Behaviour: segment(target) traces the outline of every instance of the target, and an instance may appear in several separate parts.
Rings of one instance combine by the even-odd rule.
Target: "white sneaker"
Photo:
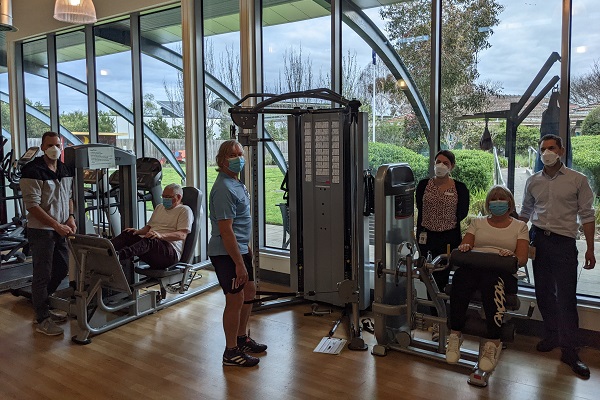
[[[502,347],[502,345],[496,346],[492,341],[487,341],[484,346],[479,361],[479,369],[485,372],[490,372],[494,370],[497,364]]]
[[[457,334],[451,333],[448,338],[447,342],[446,351],[446,359],[447,363],[452,364],[456,364],[460,358],[460,348],[463,341],[462,336],[459,337]]]

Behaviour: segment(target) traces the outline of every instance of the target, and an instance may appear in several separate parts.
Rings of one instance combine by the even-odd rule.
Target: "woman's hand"
[[[498,254],[501,256],[513,256],[515,255],[514,252],[511,251],[507,249],[501,249]]]
[[[458,249],[462,252],[467,252],[471,250],[473,246],[468,243],[463,243],[458,246]]]

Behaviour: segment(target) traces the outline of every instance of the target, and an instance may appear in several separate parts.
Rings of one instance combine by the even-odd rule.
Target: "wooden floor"
[[[252,336],[269,345],[268,353],[261,356],[260,366],[254,368],[222,367],[221,360],[224,343],[221,322],[224,297],[218,288],[192,299],[95,337],[90,345],[81,346],[71,343],[70,325],[65,324],[65,336],[49,337],[36,333],[32,324],[33,312],[27,300],[6,293],[0,295],[0,399],[227,399],[480,399],[600,399],[600,350],[582,349],[581,356],[591,368],[592,378],[586,381],[578,378],[559,360],[560,350],[545,354],[534,352],[535,338],[520,336],[514,344],[504,352],[487,388],[477,388],[467,384],[468,370],[393,351],[385,357],[376,357],[367,352],[354,352],[345,348],[339,356],[313,353],[313,349],[328,332],[340,313],[319,317],[302,315],[310,310],[310,303],[258,312],[251,320]],[[335,336],[345,337],[348,324],[339,326]],[[370,346],[375,343],[373,336],[365,332],[365,340]]]

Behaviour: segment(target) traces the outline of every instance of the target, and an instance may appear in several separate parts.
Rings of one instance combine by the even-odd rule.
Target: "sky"
[[[505,9],[499,16],[500,24],[493,28],[494,32],[490,39],[491,47],[480,54],[477,60],[481,81],[489,80],[499,84],[504,94],[522,94],[553,51],[560,53],[561,23],[561,0],[499,0]],[[265,27],[263,34],[265,81],[273,83],[283,70],[283,54],[293,46],[297,49],[301,46],[303,54],[310,55],[315,76],[328,73],[330,66],[330,37],[329,16],[280,26]],[[573,18],[571,75],[577,76],[590,70],[595,60],[600,60],[600,30],[596,27],[600,19],[600,5],[597,0],[573,0]],[[129,52],[105,57],[97,62],[98,70],[103,69],[107,75],[98,74],[98,88],[106,92],[127,106],[131,105],[131,71],[129,65]],[[146,56],[143,60],[143,93],[152,93],[157,100],[166,100],[164,84],[174,85],[177,76],[173,69],[166,67]],[[371,49],[353,32],[343,24],[344,55],[349,51],[355,55],[359,66],[368,66],[371,62]],[[26,79],[26,98],[48,103],[47,89],[41,79]],[[215,54],[221,54],[227,45],[239,50],[239,33],[232,33],[209,38],[213,43]],[[60,96],[61,111],[81,110],[85,106],[79,96]],[[71,70],[79,77],[85,67],[82,60],[60,67],[63,72]],[[379,18],[379,9],[369,9],[364,12],[385,32],[384,22]],[[554,75],[560,75],[560,66],[557,62],[539,88]]]

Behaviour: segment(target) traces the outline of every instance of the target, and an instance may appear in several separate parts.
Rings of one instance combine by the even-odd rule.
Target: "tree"
[[[571,101],[576,104],[583,105],[600,104],[600,59],[595,61],[590,72],[579,76],[573,77],[571,81]]]
[[[581,131],[581,135],[600,135],[600,107],[596,107],[590,112],[582,122]]]
[[[443,89],[441,97],[442,139],[448,143],[458,143],[462,132],[463,123],[455,118],[464,114],[483,111],[488,102],[487,97],[498,92],[498,85],[488,82],[478,83],[477,57],[478,53],[490,47],[489,39],[493,32],[492,28],[499,23],[498,17],[503,8],[494,0],[448,0],[443,2],[442,27],[442,57],[441,84]],[[425,102],[429,104],[431,42],[429,38],[430,34],[430,0],[416,0],[383,7],[381,14],[385,20],[389,38],[411,74],[420,93]]]

